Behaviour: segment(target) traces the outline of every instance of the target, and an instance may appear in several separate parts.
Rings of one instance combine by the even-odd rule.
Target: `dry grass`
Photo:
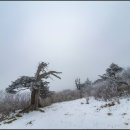
[[[61,102],[65,101],[69,101],[73,100],[78,99],[80,98],[80,94],[78,90],[65,90],[63,91],[54,93],[54,94],[49,97],[46,98],[41,100],[42,107],[43,106],[47,106],[53,103]]]
[[[17,94],[15,95],[6,93],[2,91],[0,91],[1,98],[0,101],[0,121],[1,121],[5,118],[11,113],[16,111],[17,110],[22,109],[26,107],[27,107],[30,102],[30,97],[29,99],[30,95],[27,93],[25,93],[21,95]]]

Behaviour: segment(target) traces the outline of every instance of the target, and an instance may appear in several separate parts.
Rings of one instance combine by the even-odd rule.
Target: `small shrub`
[[[30,102],[30,93],[19,94],[15,95],[6,93],[1,91],[0,94],[1,94],[0,107],[0,121],[5,120],[9,115],[10,114],[13,112],[15,112],[20,109],[25,109],[23,108],[27,107]]]

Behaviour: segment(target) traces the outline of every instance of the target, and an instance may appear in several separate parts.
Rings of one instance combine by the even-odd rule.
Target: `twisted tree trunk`
[[[34,105],[35,103],[35,98],[36,90],[34,88],[31,93],[31,105]]]
[[[40,89],[39,88],[36,90],[35,97],[34,110],[37,110],[39,105],[39,101],[40,93]]]
[[[40,95],[41,81],[43,82],[42,79],[47,79],[49,75],[52,75],[60,79],[61,79],[60,77],[55,74],[58,74],[62,72],[51,71],[47,72],[46,73],[45,69],[47,66],[47,64],[46,64],[42,62],[43,63],[40,63],[38,67],[35,75],[35,79],[31,85],[32,90],[31,93],[31,104],[29,105],[30,106],[21,111],[22,112],[27,112],[31,110],[39,110],[39,108],[37,107],[42,106],[40,103]],[[43,72],[42,73],[42,74],[39,73]]]

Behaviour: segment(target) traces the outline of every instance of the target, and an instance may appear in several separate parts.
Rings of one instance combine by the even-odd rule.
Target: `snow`
[[[75,128],[84,129],[107,129],[105,128],[112,129],[130,129],[130,109],[129,111],[130,105],[130,100],[127,99],[129,98],[120,99],[120,104],[116,103],[116,105],[110,107],[102,108],[101,109],[101,105],[104,105],[109,102],[100,101],[94,100],[92,97],[89,101],[89,104],[86,104],[86,100],[84,98],[80,99],[61,103],[56,103],[50,106],[49,106],[42,109],[46,111],[45,112],[35,111],[28,113],[25,114],[21,117],[17,117],[19,118],[15,121],[9,124],[5,124],[1,123],[0,128],[1,129],[77,129]],[[112,113],[112,115],[108,115],[108,113]],[[127,113],[125,114],[123,116],[123,113]],[[31,122],[31,123],[28,122],[32,121]]]

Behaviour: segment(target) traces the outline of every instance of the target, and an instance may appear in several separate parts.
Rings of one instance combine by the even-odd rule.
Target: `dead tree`
[[[77,89],[78,91],[79,89],[80,97],[81,99],[83,97],[82,92],[82,86],[83,86],[80,82],[80,78],[77,78],[75,81],[75,82]]]
[[[41,106],[40,101],[40,97],[44,96],[46,97],[49,93],[48,84],[50,83],[45,80],[49,78],[50,78],[51,75],[56,77],[57,78],[62,79],[56,74],[60,74],[62,72],[52,71],[47,71],[48,64],[43,62],[41,62],[38,67],[34,77],[23,76],[15,81],[7,88],[6,89],[7,92],[11,93],[15,93],[24,89],[30,89],[31,91],[31,102],[29,106],[23,110],[21,111],[24,112],[31,110],[38,110],[38,107]]]

